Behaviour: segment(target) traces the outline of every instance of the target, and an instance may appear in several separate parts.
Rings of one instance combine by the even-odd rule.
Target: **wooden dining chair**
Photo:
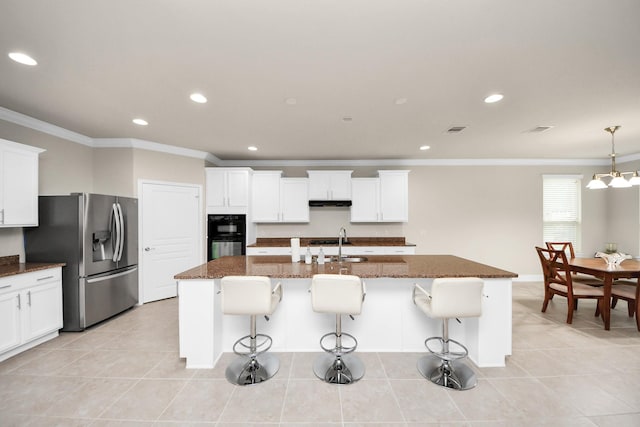
[[[611,308],[615,308],[618,300],[619,299],[626,301],[628,305],[628,313],[629,317],[633,317],[635,314],[638,331],[640,331],[640,315],[638,301],[640,298],[640,288],[637,281],[625,280],[618,280],[613,283],[611,294],[612,296],[612,301]]]
[[[604,300],[604,292],[602,287],[596,287],[578,282],[574,282],[568,263],[566,255],[563,250],[553,250],[536,247],[537,252],[541,263],[543,273],[545,294],[541,312],[546,312],[549,303],[556,294],[566,298],[568,303],[568,310],[566,323],[571,324],[575,308],[579,299],[597,299],[596,317],[601,313],[600,307]]]
[[[574,248],[572,242],[545,242],[547,249],[552,250],[562,250],[568,258],[575,258],[575,253]],[[586,284],[592,286],[603,286],[604,284],[603,280],[593,276],[586,274],[576,272],[572,272],[572,278],[573,282],[578,282]]]

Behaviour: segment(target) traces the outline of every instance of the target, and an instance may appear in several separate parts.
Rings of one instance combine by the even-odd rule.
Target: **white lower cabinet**
[[[62,306],[62,294],[61,267],[11,276],[0,279],[0,361],[41,343],[58,335],[58,330],[63,327]]]

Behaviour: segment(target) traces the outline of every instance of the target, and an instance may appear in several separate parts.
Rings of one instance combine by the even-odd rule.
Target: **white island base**
[[[389,278],[365,278],[366,294],[361,315],[352,320],[345,316],[342,323],[343,331],[355,336],[358,341],[358,352],[426,352],[423,341],[430,336],[442,336],[442,322],[425,316],[412,302],[412,290],[415,282],[429,290],[433,279]],[[233,344],[237,339],[249,333],[249,316],[222,315],[220,305],[220,279],[179,280],[179,318],[180,358],[186,358],[186,368],[213,368],[223,352],[231,352]],[[450,338],[460,341],[468,348],[470,359],[479,367],[505,367],[505,357],[512,353],[512,278],[484,279],[483,314],[480,318],[450,319],[449,324]],[[273,279],[273,283],[282,282],[283,300],[268,322],[263,318],[258,318],[257,331],[273,337],[271,352],[320,352],[319,340],[322,335],[335,330],[335,316],[313,312],[309,295],[310,278],[285,279]]]

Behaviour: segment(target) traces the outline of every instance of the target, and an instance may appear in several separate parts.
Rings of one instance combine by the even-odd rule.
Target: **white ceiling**
[[[479,159],[606,158],[610,150],[610,137],[602,128],[621,124],[616,137],[616,151],[622,156],[640,152],[640,0],[405,0],[188,0],[1,0],[0,5],[0,106],[93,138],[132,138],[205,151],[226,160],[309,159]],[[6,56],[11,51],[24,51],[40,62],[35,68],[17,64]],[[485,105],[483,98],[496,91],[505,95],[503,102]],[[196,104],[188,99],[195,90],[208,96],[208,104]],[[468,126],[461,134],[447,134],[450,126]],[[148,120],[147,128],[132,124],[134,116]],[[555,126],[542,134],[528,132],[538,126]],[[431,151],[418,151],[420,145],[431,145]],[[296,98],[296,105],[285,104],[286,98]],[[259,147],[257,152],[246,151],[249,144]],[[406,104],[396,105],[397,98],[407,98]]]

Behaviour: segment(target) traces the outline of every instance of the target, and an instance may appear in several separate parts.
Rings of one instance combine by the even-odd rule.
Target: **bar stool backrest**
[[[482,294],[484,282],[480,279],[476,278],[438,278],[433,281],[431,289],[431,317],[440,318],[452,318],[477,317],[482,314]]]
[[[364,284],[358,276],[348,275],[326,274],[317,274],[313,276],[311,285],[312,307],[315,312],[354,315],[361,313],[364,295]]]
[[[275,296],[272,293],[270,277],[256,276],[226,276],[221,279],[221,305],[223,314],[252,315],[267,315],[272,313],[275,307],[274,300]]]

